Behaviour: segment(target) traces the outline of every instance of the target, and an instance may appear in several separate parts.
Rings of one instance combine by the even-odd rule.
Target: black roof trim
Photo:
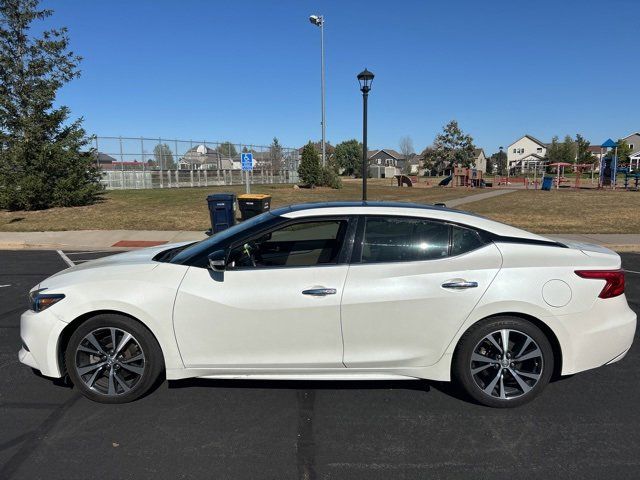
[[[491,233],[492,239],[495,243],[506,243],[525,244],[532,245],[549,246],[563,248],[569,248],[568,246],[559,242],[551,240],[543,240],[522,238],[520,237],[503,236]]]

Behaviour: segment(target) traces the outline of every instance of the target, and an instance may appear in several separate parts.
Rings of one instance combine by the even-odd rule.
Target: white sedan
[[[555,376],[568,375],[622,360],[632,344],[637,318],[626,302],[620,256],[599,246],[559,242],[468,213],[434,206],[392,203],[326,203],[286,207],[257,216],[198,243],[164,246],[116,255],[69,268],[43,281],[30,292],[31,308],[22,315],[20,360],[50,378],[68,375],[78,389],[90,399],[107,403],[124,403],[138,398],[152,389],[164,371],[168,380],[192,377],[238,379],[426,379],[457,382],[476,402],[495,407],[512,407],[531,400]]]

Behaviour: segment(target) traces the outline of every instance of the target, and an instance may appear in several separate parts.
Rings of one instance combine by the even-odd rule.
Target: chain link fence
[[[92,145],[95,149],[96,164],[101,168],[102,176],[101,181],[107,189],[133,189],[236,185],[245,183],[247,174],[251,184],[288,183],[297,183],[299,158],[298,150],[274,144],[267,146],[221,142],[137,137],[96,137],[92,138]],[[253,153],[254,169],[248,173],[241,170],[241,153]]]

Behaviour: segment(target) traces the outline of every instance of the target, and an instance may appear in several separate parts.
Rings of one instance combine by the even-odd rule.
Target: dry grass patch
[[[567,189],[549,191],[523,190],[463,205],[462,208],[505,223],[539,233],[640,233],[640,192],[626,191],[571,190]]]
[[[14,212],[0,211],[0,231],[50,231],[95,229],[100,230],[204,230],[210,226],[206,201],[206,194],[222,192],[244,193],[244,186],[112,191],[106,193],[102,202],[87,207],[60,208],[31,212]],[[334,190],[326,188],[308,189],[294,189],[292,185],[272,185],[252,186],[252,193],[263,193],[273,195],[273,208],[294,203],[357,200],[361,198],[361,181],[345,181],[343,190]],[[477,193],[479,190],[442,188],[401,188],[390,186],[390,180],[370,180],[368,184],[368,198],[373,201],[380,200],[426,203],[441,202]]]

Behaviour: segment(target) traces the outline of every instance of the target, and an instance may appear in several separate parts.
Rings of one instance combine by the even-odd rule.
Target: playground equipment
[[[411,178],[409,176],[405,175],[395,175],[395,177],[397,181],[398,187],[401,187],[406,185],[407,187],[411,187],[413,186],[413,182]]]
[[[478,187],[482,187],[483,180],[482,171],[476,169],[463,167],[454,167],[453,177],[454,181],[453,186]]]
[[[438,185],[441,186],[446,186],[450,183],[452,179],[452,175],[449,175],[441,180]]]
[[[627,167],[628,168],[621,168],[617,169],[617,173],[622,173],[625,175],[624,182],[624,188],[627,189],[632,188],[637,191],[639,188],[640,176],[640,172],[635,172],[631,170]],[[633,188],[629,186],[629,180],[633,180],[634,182]]]
[[[571,163],[561,162],[555,162],[557,163],[552,163],[547,166],[550,167],[556,167],[557,172],[556,175],[556,188],[557,190],[560,186],[561,182],[565,182],[567,181],[565,177],[564,176],[564,171],[565,167],[573,165]],[[562,176],[561,174],[562,171]]]
[[[615,189],[616,183],[616,174],[618,170],[617,166],[618,162],[617,151],[617,143],[611,139],[607,139],[601,146],[601,156],[599,180],[598,188],[602,188],[606,186],[611,186],[612,189]],[[604,153],[612,151],[610,150],[613,149],[614,153],[611,157],[605,158]]]
[[[593,173],[593,165],[591,164],[576,164],[578,165],[574,165],[575,173],[575,181],[574,188],[578,189],[580,186],[581,178],[582,174],[586,171],[591,171],[592,175]]]

